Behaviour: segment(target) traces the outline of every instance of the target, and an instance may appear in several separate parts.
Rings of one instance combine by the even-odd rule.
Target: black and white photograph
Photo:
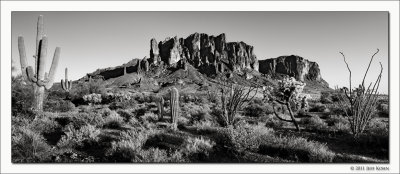
[[[389,131],[392,126],[398,127],[398,118],[394,124],[392,107],[399,108],[392,103],[391,92],[399,90],[391,88],[391,78],[398,78],[398,74],[391,74],[391,62],[399,57],[392,57],[390,43],[391,38],[390,23],[391,13],[386,11],[189,11],[75,11],[50,10],[16,10],[10,12],[10,38],[7,42],[11,57],[1,61],[8,61],[9,80],[2,79],[2,83],[8,83],[10,90],[7,98],[10,115],[1,115],[9,118],[9,158],[13,166],[25,165],[96,164],[151,164],[155,165],[204,164],[217,164],[296,165],[300,167],[305,164],[330,165],[351,164],[347,167],[349,172],[386,172],[399,170],[386,166],[399,159],[391,155],[392,151],[398,152],[398,147],[391,146],[393,132]]]

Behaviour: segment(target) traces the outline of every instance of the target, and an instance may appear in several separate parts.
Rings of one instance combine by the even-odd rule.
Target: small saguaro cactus
[[[173,125],[173,128],[176,129],[177,127],[177,122],[179,115],[179,93],[177,89],[178,88],[173,87],[172,89],[171,87],[171,97],[170,101],[171,109],[171,121]]]
[[[36,111],[42,111],[43,107],[44,93],[45,89],[49,89],[53,86],[54,78],[56,72],[60,55],[60,48],[56,47],[53,58],[52,64],[49,73],[45,73],[46,62],[48,42],[47,36],[43,35],[44,26],[43,21],[43,17],[41,14],[38,18],[37,26],[36,47],[36,52],[34,56],[35,60],[34,68],[27,65],[27,61],[24,40],[25,39],[21,36],[18,37],[18,46],[22,73],[26,81],[31,82],[34,87],[34,98],[33,109]]]
[[[61,81],[61,86],[64,91],[69,92],[71,90],[72,86],[72,80],[68,81],[68,68],[65,68],[65,82],[63,78]]]
[[[158,111],[158,120],[162,120],[163,119],[164,107],[164,100],[162,96],[157,95],[156,97],[156,101],[155,101],[157,105]]]

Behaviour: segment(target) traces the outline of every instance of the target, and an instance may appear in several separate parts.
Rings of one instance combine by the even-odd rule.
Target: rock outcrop
[[[313,62],[296,55],[289,56],[281,56],[277,58],[274,58],[262,60],[259,61],[259,72],[265,74],[274,74],[276,73],[283,74],[295,77],[298,80],[304,81],[307,80],[316,81],[326,83],[321,77],[319,66],[316,62]]]
[[[157,63],[161,61],[161,59],[159,53],[159,51],[158,44],[155,38],[153,38],[152,40],[151,38],[150,45],[150,57],[149,62],[152,64],[159,64]]]
[[[176,64],[179,60],[184,59],[193,66],[202,72],[208,74],[213,74],[227,70],[236,71],[241,71],[244,69],[250,69],[258,71],[258,61],[253,52],[254,47],[242,42],[226,42],[226,37],[224,33],[217,36],[209,35],[202,33],[195,33],[185,38],[168,38],[164,41],[158,44],[158,53],[156,48],[152,48],[154,47],[155,38],[151,40],[151,47],[150,56],[151,60],[155,60],[158,54],[161,57],[161,61],[165,62],[168,65]]]

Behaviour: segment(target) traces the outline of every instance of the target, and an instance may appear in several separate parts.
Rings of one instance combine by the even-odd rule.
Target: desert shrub
[[[128,122],[131,118],[135,118],[135,115],[131,112],[128,110],[117,109],[119,110],[115,111],[122,117],[123,117],[125,122]]]
[[[122,126],[124,122],[124,120],[117,112],[113,111],[111,111],[109,115],[105,118],[103,127],[105,128],[116,129],[120,129]]]
[[[188,118],[180,116],[180,117],[177,118],[177,124],[178,128],[181,127],[186,126],[190,124],[191,120],[188,119]]]
[[[100,129],[99,129],[92,125],[87,125],[83,126],[79,129],[75,129],[72,125],[67,125],[65,134],[57,144],[58,147],[64,148],[69,149],[67,148],[78,149],[83,148],[84,145],[88,142],[98,142],[100,133],[101,133]]]
[[[305,128],[305,129],[314,130],[327,130],[328,128],[328,124],[323,120],[320,117],[316,116],[312,116],[314,117],[309,117],[303,118],[301,119],[300,124],[303,124]]]
[[[40,133],[35,132],[30,129],[26,127],[21,127],[12,132],[12,138],[11,136],[12,144],[12,161],[17,163],[21,163],[42,162],[48,161],[50,157],[50,147],[45,141],[43,137]]]
[[[51,100],[52,99],[68,99],[70,97],[68,92],[65,91],[60,88],[62,87],[56,88],[58,87],[55,87],[56,84],[52,86],[55,86],[53,87],[52,88],[48,90],[47,97],[47,98]]]
[[[145,150],[146,149],[151,148],[158,148],[166,150],[173,150],[173,151],[181,149],[182,145],[184,145],[185,141],[188,137],[188,136],[179,132],[171,131],[173,129],[170,129],[170,131],[166,131],[153,134],[149,136],[144,145]]]
[[[181,154],[174,152],[176,153],[171,153],[169,154],[166,150],[158,149],[160,148],[155,148],[143,149],[135,147],[135,145],[132,141],[128,141],[124,140],[116,143],[114,141],[112,144],[111,150],[108,151],[108,154],[110,162],[122,162],[145,163],[156,163],[179,162],[186,162],[182,160]]]
[[[193,124],[198,122],[207,121],[212,121],[213,119],[211,115],[210,114],[211,110],[207,104],[202,105],[198,105],[191,103],[187,103],[189,104],[185,104],[182,108],[182,112],[184,117],[188,118],[190,123]]]
[[[140,121],[145,124],[147,124],[154,123],[158,121],[158,115],[157,115],[152,112],[146,112],[144,115],[139,118],[139,122]]]
[[[345,111],[343,109],[339,104],[335,103],[331,104],[327,104],[325,105],[327,108],[327,112],[329,109],[330,113],[330,114],[339,115],[345,115]]]
[[[271,156],[277,156],[281,158],[287,159],[300,162],[331,162],[335,156],[335,152],[334,154],[325,144],[318,143],[320,142],[310,141],[304,138],[298,137],[291,137],[271,136],[262,143],[259,148],[259,153]]]
[[[265,118],[265,126],[272,128],[282,128],[288,126],[287,122],[283,122],[281,121],[277,118],[272,115],[267,115]]]
[[[248,125],[244,124],[246,125],[241,126],[236,129],[230,130],[232,131],[231,133],[232,139],[235,149],[239,151],[240,152],[244,152],[245,150],[249,150],[253,151],[257,149],[258,149],[259,145],[269,136],[272,136],[274,133],[273,129],[268,128],[261,125],[251,126],[252,125]]]
[[[182,102],[186,103],[195,102],[196,100],[196,96],[194,94],[186,93],[182,93],[180,97],[182,98]]]
[[[13,116],[20,116],[28,118],[33,118],[34,114],[31,109],[34,100],[34,96],[33,87],[24,81],[22,75],[18,75],[20,76],[12,77],[11,90],[11,112]]]
[[[386,122],[385,122],[378,118],[373,118],[375,119],[371,119],[371,120],[366,129],[367,129],[368,132],[372,134],[386,136],[389,134],[389,124]]]
[[[200,95],[195,97],[195,102],[194,100],[195,104],[201,105],[204,104],[202,105],[209,103],[209,101],[207,97],[208,96]]]
[[[380,103],[377,107],[377,111],[379,116],[382,117],[389,117],[389,105],[384,103]]]
[[[365,154],[378,157],[381,158],[388,159],[389,157],[389,124],[386,122],[378,118],[373,118],[368,124],[364,133],[359,135],[356,139],[352,140],[351,144],[355,146],[361,151]]]
[[[245,115],[253,117],[261,117],[265,115],[264,107],[261,105],[253,103],[251,103],[244,108],[245,114]]]
[[[85,95],[82,97],[85,102],[91,104],[97,104],[101,103],[102,99],[101,94],[91,93],[93,94],[89,94]]]
[[[88,112],[90,113],[72,113],[65,117],[64,118],[68,119],[73,126],[77,129],[78,129],[87,124],[89,124],[95,126],[103,125],[105,121],[103,116],[102,113],[92,112]]]
[[[83,96],[94,93],[97,94],[101,94],[101,96],[106,96],[106,90],[101,80],[93,80],[89,82],[83,82],[75,84],[74,83],[75,86],[71,89],[70,93],[71,97],[71,101],[76,105],[80,105],[84,104]]]
[[[263,117],[269,114],[273,114],[273,109],[271,105],[263,103],[264,102],[257,102],[260,100],[254,100],[248,104],[244,109],[245,113],[245,115],[253,117]]]
[[[122,109],[128,109],[135,108],[138,103],[136,100],[131,100],[127,101],[123,100],[125,101],[116,101],[112,102],[109,106],[109,108],[113,110]]]
[[[350,123],[348,119],[340,115],[331,115],[326,121],[328,125],[334,131],[344,133],[350,133]]]
[[[326,107],[327,106],[321,103],[315,103],[314,105],[310,106],[310,107],[309,111],[312,112],[327,112],[328,110],[328,108]]]
[[[320,102],[323,104],[328,104],[333,103],[332,95],[331,92],[327,91],[322,91],[321,94],[320,98]]]
[[[114,141],[111,143],[111,147],[107,150],[106,154],[105,154],[110,161],[111,162],[140,162],[147,159],[144,159],[143,153],[140,152],[143,151],[143,147],[147,140],[149,136],[150,136],[156,133],[156,131],[152,130],[144,130],[140,129],[136,128],[138,129],[133,129],[129,131],[123,132],[121,133],[120,137],[120,141]]]
[[[131,100],[134,100],[138,102],[139,103],[148,103],[152,102],[152,96],[150,94],[146,93],[137,93],[139,92],[131,94]]]
[[[60,127],[60,125],[54,119],[47,115],[51,115],[53,113],[45,113],[45,116],[41,117],[43,118],[38,118],[32,121],[30,125],[29,123],[29,128],[34,131],[40,133],[50,133],[54,131],[56,129]]]
[[[340,101],[340,96],[341,94],[335,91],[335,93],[334,91],[331,95],[332,102],[334,102],[335,103]]]
[[[207,90],[207,99],[208,101],[213,103],[220,104],[221,101],[219,96],[218,95],[218,91],[214,89],[212,90]]]
[[[53,153],[51,162],[62,163],[93,163],[95,162],[95,158],[94,157],[78,151],[73,149],[58,149]]]
[[[49,100],[45,100],[43,108],[44,111],[53,112],[67,112],[75,110],[75,106],[71,101],[59,99],[47,99]]]
[[[182,155],[183,154],[189,158],[191,162],[200,161],[207,161],[209,157],[210,153],[212,153],[213,147],[215,146],[215,142],[212,141],[208,139],[205,139],[202,137],[199,138],[197,137],[194,138],[190,137],[186,140],[185,144],[186,144],[182,151]]]

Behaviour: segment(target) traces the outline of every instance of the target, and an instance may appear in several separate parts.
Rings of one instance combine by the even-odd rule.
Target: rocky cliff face
[[[321,77],[320,70],[318,64],[316,63],[295,55],[290,55],[292,56],[281,56],[277,58],[268,59],[262,60],[259,61],[259,73],[270,74],[278,73],[293,76],[297,79],[302,81],[307,80],[316,81],[326,83]]]
[[[204,33],[195,33],[185,38],[168,38],[158,44],[158,49],[153,47],[156,43],[155,38],[151,40],[150,60],[156,60],[158,54],[161,58],[161,61],[165,62],[168,65],[172,65],[178,62],[179,60],[184,59],[202,72],[204,73],[211,74],[222,72],[229,69],[233,71],[241,71],[244,69],[250,69],[258,71],[258,61],[253,52],[254,47],[242,42],[226,42],[226,37],[224,33],[217,36],[208,35]]]

